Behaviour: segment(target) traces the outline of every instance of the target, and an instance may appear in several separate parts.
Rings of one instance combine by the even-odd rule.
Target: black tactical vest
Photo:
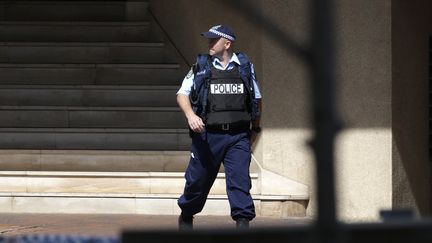
[[[248,105],[249,92],[245,86],[239,74],[237,66],[230,70],[219,70],[211,66],[211,71],[212,75],[210,80],[210,84],[208,97],[209,107],[208,105],[207,124],[210,125],[215,125],[229,123],[238,123],[242,122],[247,123],[251,121],[250,111]]]

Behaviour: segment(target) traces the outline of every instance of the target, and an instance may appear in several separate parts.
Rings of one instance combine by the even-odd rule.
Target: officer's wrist
[[[191,112],[187,112],[185,115],[187,119],[190,119],[196,116],[196,115],[192,110]]]
[[[251,130],[252,132],[259,133],[261,132],[261,127],[259,126],[255,127],[252,127]]]

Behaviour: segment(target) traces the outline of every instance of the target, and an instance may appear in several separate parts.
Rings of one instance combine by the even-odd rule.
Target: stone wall
[[[407,14],[401,0],[392,8],[392,0],[336,0],[336,64],[335,71],[338,84],[336,90],[336,104],[344,126],[336,140],[336,166],[339,219],[346,221],[378,220],[380,210],[403,204],[405,197],[414,199],[409,205],[416,205],[426,209],[426,205],[430,200],[429,165],[425,164],[427,149],[427,121],[424,110],[427,103],[427,82],[423,82],[426,70],[409,69],[401,63],[411,52],[407,49],[393,56],[398,50],[406,48],[404,41],[408,38],[414,49],[422,43],[427,44],[427,36],[420,42],[415,38],[409,38],[403,34],[407,26],[403,20]],[[232,8],[225,4],[230,1],[194,0],[155,0],[150,2],[152,11],[167,31],[181,52],[193,63],[195,54],[206,51],[206,43],[199,34],[214,24],[229,24],[236,30],[238,37],[237,49],[246,52],[255,63],[263,95],[263,132],[254,151],[255,156],[265,168],[293,180],[310,186],[312,194],[308,209],[308,215],[315,215],[314,158],[307,143],[313,136],[310,125],[310,77],[307,67],[289,43],[295,43],[307,49],[310,36],[310,21],[308,1],[300,0],[261,0],[245,1],[248,7],[254,9],[252,16],[264,16],[265,25],[258,25],[250,14],[244,12],[245,8]],[[421,61],[414,62],[409,65],[424,64],[426,52],[419,50],[411,58],[422,57]],[[403,76],[421,72],[412,86]],[[415,132],[399,129],[407,126]],[[402,145],[404,157],[399,157]],[[396,78],[392,88],[392,74]],[[421,20],[413,19],[410,23],[416,23]],[[415,184],[403,183],[408,179]],[[413,185],[421,188],[412,191]],[[392,13],[399,19],[392,20]],[[392,47],[392,39],[397,37]],[[418,171],[420,178],[414,176]],[[414,137],[419,138],[412,144]],[[392,34],[396,30],[399,34]]]

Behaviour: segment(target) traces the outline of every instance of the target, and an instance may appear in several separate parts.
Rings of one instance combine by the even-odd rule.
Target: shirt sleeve
[[[255,97],[256,99],[260,99],[262,98],[261,93],[259,88],[257,79],[256,78],[254,67],[252,63],[251,62],[251,67],[252,79],[254,87]]]
[[[193,84],[194,74],[192,68],[191,68],[187,75],[185,77],[182,82],[182,84],[180,88],[177,93],[177,95],[179,94],[183,94],[189,96]]]

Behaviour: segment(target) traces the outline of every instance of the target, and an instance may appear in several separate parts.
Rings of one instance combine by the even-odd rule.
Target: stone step
[[[118,172],[114,173],[100,172],[62,172],[2,171],[0,175],[0,212],[17,213],[103,213],[164,214],[169,215],[180,214],[176,202],[181,193],[185,182],[183,177],[184,173],[124,173]],[[252,189],[251,193],[255,203],[257,215],[282,217],[295,216],[305,216],[307,203],[309,199],[308,195],[301,195],[297,193],[280,195],[268,195],[260,193],[258,173],[251,173],[252,183]],[[229,214],[229,206],[225,192],[224,174],[220,173],[212,189],[202,214],[223,215]]]
[[[0,106],[10,105],[11,106],[42,106],[46,105],[55,106],[100,106],[123,107],[146,106],[150,104],[155,107],[173,107],[177,106],[176,99],[176,93],[179,87],[175,86],[126,86],[94,85],[4,85],[0,85]]]
[[[13,21],[134,21],[145,20],[147,16],[148,1],[112,1],[106,0],[104,1],[4,1],[0,2],[0,20]]]
[[[120,151],[98,150],[14,150],[2,149],[0,152],[0,168],[4,171],[66,171],[125,172],[185,172],[190,158],[190,151]],[[258,167],[255,162],[251,162],[250,171],[254,173],[258,172]],[[220,173],[224,171],[223,164],[220,169]]]
[[[65,172],[59,171],[0,171],[0,193],[86,193],[97,194],[101,193],[116,194],[182,194],[185,185],[184,172],[73,172],[69,171]],[[221,195],[226,194],[225,173],[219,173],[211,189],[210,194]],[[252,180],[252,185],[251,194],[259,194],[259,190],[257,182],[258,174],[253,172],[250,176]]]
[[[87,22],[83,21],[77,22],[70,22],[26,21],[0,21],[0,42],[108,42],[144,42],[151,41],[150,34],[150,26],[149,22]]]
[[[80,107],[58,106],[0,106],[0,127],[5,128],[185,128],[187,123],[183,114],[179,108],[175,107]]]
[[[121,63],[125,64],[130,63],[162,63],[176,59],[165,57],[165,47],[163,43],[112,43],[108,42],[94,43],[67,42],[55,43],[48,43],[24,42],[16,43],[4,42],[0,44],[0,63],[49,63],[66,63],[70,64],[77,63]]]
[[[99,150],[7,150],[4,149],[0,151],[0,167],[2,171],[71,171],[106,172],[185,172],[190,156],[190,151],[121,151]],[[256,166],[251,166],[251,171],[256,172]]]
[[[180,215],[180,210],[176,203],[180,195],[176,194],[112,194],[102,193],[98,194],[78,193],[0,193],[0,213],[39,213],[84,214],[137,214],[160,215]],[[305,217],[308,198],[293,198],[289,196],[276,196],[252,195],[254,202],[257,216],[286,218],[287,217]],[[200,215],[230,215],[230,208],[226,195],[209,195],[204,208]]]
[[[190,149],[191,140],[187,129],[122,129],[72,128],[0,128],[0,149],[57,149],[94,150],[129,150],[164,151],[168,150],[181,151],[186,151]]]
[[[34,85],[38,84],[63,85],[180,85],[184,74],[179,72],[180,65],[176,64],[0,64],[0,84],[21,84]]]

